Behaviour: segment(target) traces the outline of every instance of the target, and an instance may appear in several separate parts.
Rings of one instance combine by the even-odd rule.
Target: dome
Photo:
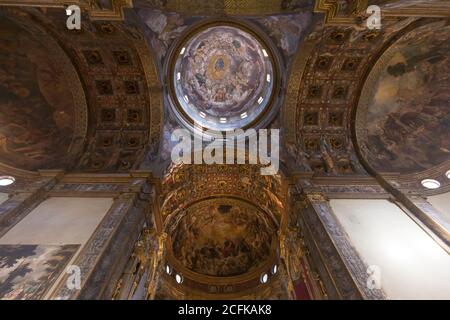
[[[259,119],[270,107],[275,85],[275,69],[272,54],[266,45],[254,34],[249,31],[233,25],[213,25],[202,29],[193,33],[179,45],[173,55],[171,75],[172,96],[176,106],[176,110],[188,124],[210,130],[225,131],[248,127],[256,123]]]

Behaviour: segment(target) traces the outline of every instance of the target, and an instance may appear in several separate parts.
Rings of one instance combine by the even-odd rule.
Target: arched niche
[[[4,173],[16,170],[35,171],[43,169],[58,169],[73,166],[82,151],[87,130],[87,104],[82,84],[70,59],[52,36],[42,27],[27,17],[4,11],[0,13],[0,92],[0,168]]]

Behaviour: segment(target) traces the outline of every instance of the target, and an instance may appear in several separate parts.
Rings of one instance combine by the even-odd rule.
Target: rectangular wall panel
[[[81,251],[84,245],[89,239],[112,205],[114,199],[108,198],[91,198],[53,197],[44,201],[39,205],[0,239],[0,281],[2,285],[0,289],[0,299],[42,299],[48,297],[65,274],[66,265],[71,265]],[[23,266],[27,266],[25,273]]]
[[[450,299],[450,256],[405,213],[396,205],[386,200],[335,199],[330,201],[335,214],[347,233],[352,244],[367,264],[378,267],[380,271],[381,286],[389,299]]]
[[[53,197],[44,201],[22,220],[4,235],[0,240],[0,244],[84,244],[92,234],[99,223],[113,203],[113,199],[109,198],[86,198],[64,197]]]

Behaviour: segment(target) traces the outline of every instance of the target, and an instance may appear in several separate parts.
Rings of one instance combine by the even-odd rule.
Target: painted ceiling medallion
[[[181,45],[176,58],[172,76],[172,82],[178,109],[191,124],[207,129],[224,131],[247,127],[266,111],[270,104],[273,91],[274,67],[269,51],[255,36],[237,27],[226,25],[212,26],[196,33]]]

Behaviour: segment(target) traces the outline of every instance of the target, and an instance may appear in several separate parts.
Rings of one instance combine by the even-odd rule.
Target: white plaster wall
[[[375,200],[336,199],[329,201],[338,219],[346,231],[352,243],[363,259],[369,265],[378,265],[381,271],[381,282],[382,288],[390,299],[450,299],[450,256],[405,213],[394,204],[386,200]]]
[[[430,202],[436,210],[437,209],[441,214],[442,212],[442,216],[446,222],[450,223],[450,192],[447,192],[447,193],[431,196],[427,198],[428,202]]]
[[[0,193],[0,204],[1,204],[8,199],[9,195],[6,193]]]
[[[113,203],[113,199],[109,198],[85,198],[63,197],[53,197],[44,201],[9,231],[0,239],[0,244],[82,244],[86,243],[106,213]]]

